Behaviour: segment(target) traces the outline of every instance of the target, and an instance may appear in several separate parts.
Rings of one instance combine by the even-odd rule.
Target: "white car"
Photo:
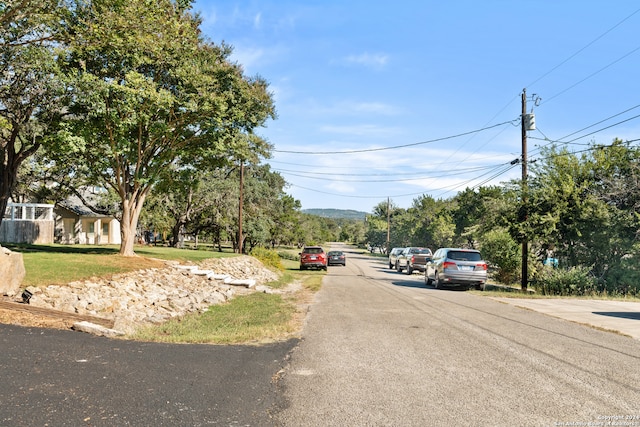
[[[389,268],[392,269],[396,269],[397,257],[405,248],[403,247],[397,247],[399,248],[394,248],[390,251],[389,256]]]

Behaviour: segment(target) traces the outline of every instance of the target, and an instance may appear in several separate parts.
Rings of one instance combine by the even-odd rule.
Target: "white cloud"
[[[352,184],[348,182],[341,181],[335,180],[337,181],[332,181],[325,187],[329,190],[341,193],[351,194],[356,192],[356,187]]]
[[[256,29],[260,29],[261,27],[262,19],[262,15],[261,13],[257,13],[254,17],[253,22],[255,30]]]
[[[364,53],[356,55],[350,55],[345,58],[346,63],[351,64],[362,65],[368,67],[373,67],[377,68],[384,67],[389,62],[389,57],[385,54],[377,54]]]

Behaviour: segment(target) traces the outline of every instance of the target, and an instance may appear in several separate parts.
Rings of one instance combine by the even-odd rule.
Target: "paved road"
[[[302,340],[256,347],[246,346],[171,345],[114,340],[73,332],[0,325],[0,426],[201,426],[506,426],[613,425],[640,426],[640,340],[597,330],[466,292],[444,291],[426,288],[420,275],[407,276],[387,269],[384,261],[350,253],[346,267],[331,267],[311,309]],[[618,307],[609,309],[607,313],[623,313]]]
[[[421,275],[408,276],[391,271],[380,261],[350,253],[346,267],[331,267],[311,310],[302,341],[294,351],[281,381],[288,406],[275,415],[278,425],[289,426],[517,426],[602,425],[640,425],[640,340],[594,329],[466,292],[437,290],[425,287]]]
[[[97,337],[76,332],[0,325],[0,426],[263,426],[275,425],[269,414],[279,400],[273,377],[281,369],[288,354],[297,341],[257,347],[245,346],[176,345],[130,342]]]

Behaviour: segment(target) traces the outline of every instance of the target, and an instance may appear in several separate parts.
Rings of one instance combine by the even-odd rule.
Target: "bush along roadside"
[[[636,297],[640,295],[640,289],[637,285],[633,285],[621,287],[619,284],[614,287],[605,282],[594,277],[589,268],[583,267],[575,267],[567,269],[544,267],[540,273],[532,284],[537,293],[541,295],[554,296],[594,296],[605,297],[609,296],[614,297]]]

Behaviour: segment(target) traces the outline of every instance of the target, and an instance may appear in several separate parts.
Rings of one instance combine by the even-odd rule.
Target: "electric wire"
[[[544,104],[558,97],[591,78],[626,58],[627,57],[640,50],[640,45],[634,49],[603,67],[588,75],[582,79],[563,90],[556,94],[544,100]]]
[[[421,142],[387,147],[355,150],[317,152],[282,150],[272,150],[279,153],[321,155],[326,154],[352,154],[396,149],[432,143],[460,137],[468,135],[472,135],[467,143],[480,132],[507,124],[512,124],[516,121],[509,121],[493,125],[489,125],[477,130]],[[640,104],[624,111],[574,132],[555,141],[550,140],[541,130],[540,132],[544,137],[543,141],[548,141],[548,145],[555,142],[559,143],[581,145],[574,142],[578,140],[640,117],[640,115],[632,117],[567,141],[562,140],[598,125],[632,110],[640,106]],[[533,81],[527,86],[532,86],[552,73],[608,34],[640,11],[639,8],[547,72]],[[558,93],[546,99],[545,103],[551,101],[638,51],[640,47],[637,47]],[[304,187],[294,184],[290,185],[310,191],[341,197],[365,198],[405,197],[425,193],[424,191],[388,196],[370,196],[337,194]],[[492,175],[472,187],[478,188],[515,168],[518,164],[513,162],[506,165]],[[452,187],[457,188],[474,181],[491,172],[487,172],[465,182],[442,188],[442,190]],[[489,123],[511,104],[512,100],[487,123]],[[353,174],[328,174],[323,175],[338,176],[353,176]],[[593,146],[573,153],[579,153],[595,149]],[[487,145],[497,135],[475,150],[477,151]],[[398,179],[397,181],[409,181],[413,179]],[[367,180],[367,182],[388,182],[386,181],[377,181]],[[385,176],[372,174],[363,176]],[[538,147],[535,151],[540,152],[542,147]],[[347,180],[342,182],[360,182]],[[467,158],[475,153],[474,150]],[[313,178],[308,176],[302,176],[306,178]],[[442,194],[453,191],[449,190]],[[347,169],[354,169],[352,166]],[[637,140],[626,141],[632,142]],[[534,139],[540,138],[530,137]]]
[[[530,87],[537,83],[555,71],[563,65],[568,62],[611,32],[640,11],[640,8],[639,8],[600,35],[584,46],[578,50],[573,54],[548,71],[525,87]]]
[[[350,154],[383,151],[416,146],[458,138],[464,136],[481,132],[500,126],[512,123],[513,121],[504,122],[478,129],[444,137],[437,138],[420,142],[406,144],[393,146],[364,149],[355,150],[333,151],[305,151],[283,150],[272,150],[272,152],[294,154],[317,155]]]
[[[484,165],[486,166],[468,167],[470,168],[457,169],[451,172],[447,171],[443,171],[438,175],[433,175],[425,176],[426,171],[416,172],[405,172],[383,173],[355,174],[327,172],[323,171],[319,172],[310,171],[292,170],[273,168],[274,171],[289,174],[297,174],[294,176],[308,177],[313,178],[309,175],[318,175],[325,179],[329,177],[378,177],[391,176],[395,177],[410,176],[418,176],[418,179],[425,179],[437,177],[444,177],[474,172],[493,168],[499,165]],[[408,178],[399,178],[395,181],[403,181]],[[353,181],[357,183],[362,181]]]
[[[543,79],[550,74],[591,46],[638,13],[640,9],[636,9],[636,10],[614,25],[587,44],[554,67],[536,79],[528,85],[526,87],[532,86]],[[593,73],[546,100],[548,102],[568,91],[587,80],[608,68],[639,50],[640,50],[640,46]],[[514,102],[512,98],[495,116],[486,123],[489,123],[510,105]],[[445,162],[450,158],[469,142],[476,135],[474,135],[446,159]],[[488,144],[492,140],[488,140],[487,142],[469,154],[469,156],[478,151]],[[493,137],[496,138],[499,134]],[[460,163],[465,160],[464,158]]]
[[[457,188],[461,188],[482,177],[494,173],[490,177],[485,180],[487,182],[507,172],[516,166],[515,164],[508,163],[506,164],[501,164],[492,169],[494,170],[466,180],[461,183],[457,183],[442,187],[431,189],[431,192],[435,192],[442,191],[442,194],[449,193]],[[423,195],[427,192],[423,190],[415,192],[391,195],[360,195],[342,194],[330,192],[302,186],[297,184],[290,184],[291,186],[309,191],[327,195],[345,198],[370,199],[381,199],[389,197],[394,198],[399,198],[419,195]]]

